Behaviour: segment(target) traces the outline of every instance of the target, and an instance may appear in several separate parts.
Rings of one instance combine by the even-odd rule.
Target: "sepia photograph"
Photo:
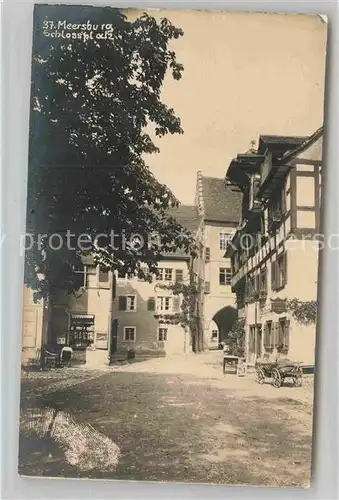
[[[336,243],[322,234],[324,102],[328,19],[323,15],[123,8],[41,4],[34,7],[32,52],[26,222],[26,233],[20,237],[20,249],[25,261],[22,299],[21,383],[18,469],[20,476],[306,488],[311,484],[314,399],[314,380],[317,370],[317,324],[321,250]]]

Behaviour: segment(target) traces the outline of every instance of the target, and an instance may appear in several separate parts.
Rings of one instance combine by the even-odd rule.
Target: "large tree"
[[[129,20],[123,12],[112,8],[44,5],[35,7],[35,27],[33,45],[27,221],[28,232],[32,235],[26,242],[30,248],[26,253],[25,281],[41,296],[51,296],[60,288],[72,291],[79,287],[77,276],[73,271],[80,263],[81,254],[95,251],[96,259],[112,268],[142,272],[139,268],[140,262],[148,264],[150,272],[154,271],[161,254],[177,247],[189,249],[192,243],[190,236],[169,213],[169,209],[179,203],[171,191],[156,180],[144,160],[146,154],[159,152],[149,131],[160,137],[166,134],[183,133],[180,121],[173,110],[161,101],[161,90],[166,71],[170,70],[174,79],[180,80],[183,69],[170,46],[173,40],[183,36],[183,31],[164,18],[158,21],[146,13],[135,20]],[[101,239],[94,249],[90,243],[78,247],[77,237],[83,233],[90,235],[92,243],[98,233],[110,234],[112,229],[117,236],[113,248],[106,237]],[[135,232],[143,237],[146,244],[131,246],[126,244]],[[159,236],[149,239],[153,231]]]

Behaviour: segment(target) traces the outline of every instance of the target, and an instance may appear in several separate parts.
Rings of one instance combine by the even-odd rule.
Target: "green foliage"
[[[291,299],[286,299],[286,309],[291,313],[293,318],[300,323],[306,325],[316,324],[317,312],[317,301],[301,301],[296,298]]]
[[[229,332],[227,336],[226,342],[227,342],[230,348],[230,354],[238,356],[244,356],[245,334],[245,319],[238,319],[234,324]]]
[[[162,284],[158,287],[172,291],[173,295],[182,296],[181,309],[180,313],[169,315],[159,315],[159,321],[161,322],[173,324],[180,324],[186,331],[190,331],[192,333],[197,331],[199,320],[195,314],[195,308],[197,296],[200,292],[199,287],[194,283],[187,284],[182,282],[176,282],[176,283],[169,285]]]
[[[97,260],[111,268],[142,274],[140,260],[148,264],[150,273],[154,271],[161,254],[176,248],[190,250],[192,243],[190,235],[168,213],[168,209],[178,205],[178,201],[168,188],[156,180],[144,160],[145,154],[157,153],[159,149],[151,137],[152,131],[157,136],[183,133],[180,120],[172,108],[161,102],[161,90],[165,74],[169,70],[175,80],[180,80],[183,68],[168,45],[183,35],[183,31],[164,18],[158,22],[147,13],[131,22],[118,9],[54,5],[41,5],[36,7],[36,27],[33,46],[27,220],[27,231],[33,235],[34,245],[26,254],[25,282],[35,290],[39,296],[50,296],[61,288],[71,292],[80,286],[74,267],[80,266],[80,253],[94,253]],[[47,20],[56,24],[61,18],[73,23],[112,24],[114,28],[109,39],[99,40],[68,40],[43,36],[43,22]],[[119,239],[109,246],[105,242],[97,248],[92,243],[99,233],[109,234],[112,229],[128,242],[134,233],[146,237],[154,231],[160,236],[156,242],[144,245],[141,250],[119,244]],[[48,238],[56,233],[63,237],[63,247],[56,251],[50,248]],[[77,251],[77,236],[86,233],[91,239],[84,252]],[[66,231],[74,235],[71,247],[66,242]],[[38,278],[39,273],[44,276],[43,280]]]

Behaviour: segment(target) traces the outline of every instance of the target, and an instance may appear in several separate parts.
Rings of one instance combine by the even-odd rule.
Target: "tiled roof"
[[[194,234],[197,230],[200,223],[200,219],[201,219],[199,215],[196,207],[192,205],[181,205],[178,207],[170,209],[169,214],[176,219],[178,223],[182,225],[185,229],[189,230]]]
[[[236,188],[225,183],[224,179],[209,177],[202,177],[202,195],[204,204],[205,220],[214,221],[238,223],[240,221],[242,209],[242,194],[234,189]]]
[[[192,232],[193,237],[194,236],[200,224],[201,218],[198,214],[196,206],[186,205],[180,205],[179,207],[173,208],[169,210],[169,215],[176,219],[178,223],[186,229]],[[172,252],[167,252],[163,254],[164,258],[176,258],[183,258],[187,259],[190,255],[183,249],[179,248]]]
[[[307,138],[303,136],[290,136],[268,135],[260,135],[259,139],[258,154],[264,154],[266,149],[268,148],[273,151],[278,151],[276,152],[282,153],[286,151],[292,150],[301,145]]]

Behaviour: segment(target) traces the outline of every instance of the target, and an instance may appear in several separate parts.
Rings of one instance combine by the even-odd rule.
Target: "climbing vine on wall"
[[[301,301],[296,298],[286,300],[286,308],[291,314],[293,318],[297,321],[302,324],[307,325],[315,324],[317,317],[317,301]]]
[[[195,332],[198,327],[199,318],[196,317],[195,312],[195,306],[197,297],[200,292],[199,287],[195,283],[186,284],[181,282],[177,282],[169,285],[163,284],[158,284],[159,288],[171,290],[174,296],[182,296],[181,309],[181,313],[171,314],[166,314],[158,315],[159,323],[179,324],[187,331]]]

